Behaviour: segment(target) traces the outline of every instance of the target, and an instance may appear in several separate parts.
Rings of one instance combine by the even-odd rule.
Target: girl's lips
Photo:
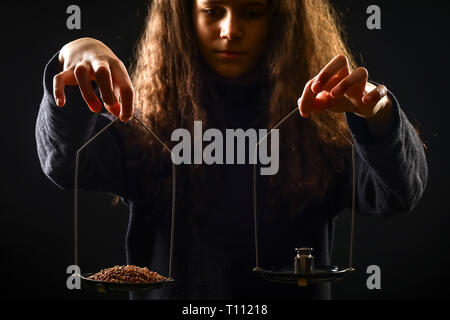
[[[240,57],[244,55],[245,54],[241,52],[231,51],[216,51],[216,53],[220,56],[224,58],[236,58]]]

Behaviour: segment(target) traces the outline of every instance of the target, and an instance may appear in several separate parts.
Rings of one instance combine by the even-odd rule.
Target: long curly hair
[[[186,128],[192,131],[194,120],[208,122],[208,111],[201,103],[202,83],[201,68],[202,62],[197,43],[192,19],[193,1],[165,0],[153,0],[149,5],[146,26],[136,46],[131,75],[136,94],[135,102],[137,113],[162,140],[169,143],[172,131],[177,128]],[[271,128],[295,107],[306,83],[312,78],[336,55],[343,54],[348,57],[351,68],[355,68],[355,61],[345,42],[344,33],[340,25],[337,13],[328,0],[270,0],[270,33],[266,51],[261,64],[264,86],[261,94],[266,103],[265,118],[267,128]],[[348,148],[348,144],[339,133],[351,139],[343,113],[324,112],[304,120],[299,116],[286,122],[280,130],[284,143],[280,144],[280,169],[277,175],[270,177],[270,187],[273,191],[272,204],[283,204],[291,214],[299,213],[310,200],[323,198],[334,176],[345,169],[345,160],[342,155],[342,150]],[[142,153],[149,173],[159,171],[159,181],[149,178],[149,185],[154,195],[162,195],[171,191],[169,154],[151,137],[135,125],[132,142],[153,151]],[[194,201],[201,203],[205,193],[202,188],[206,187],[197,181],[202,179],[201,167],[192,165],[191,176],[191,185],[198,187],[199,197]],[[163,172],[167,174],[165,180],[160,180]]]

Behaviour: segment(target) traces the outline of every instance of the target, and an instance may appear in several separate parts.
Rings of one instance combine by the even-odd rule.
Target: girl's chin
[[[245,77],[246,73],[240,71],[224,70],[215,70],[216,74],[217,74],[222,77],[231,80],[233,80]]]
[[[231,81],[234,82],[245,82],[254,78],[254,74],[250,72],[237,71],[231,70],[216,70],[218,69],[214,70],[216,74],[225,80]]]

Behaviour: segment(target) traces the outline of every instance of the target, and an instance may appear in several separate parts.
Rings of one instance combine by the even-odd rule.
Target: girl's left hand
[[[302,116],[306,118],[312,113],[319,113],[328,110],[339,113],[342,112],[352,112],[361,117],[368,119],[374,116],[391,102],[387,95],[387,88],[383,85],[376,86],[368,82],[368,71],[361,67],[351,72],[346,56],[339,55],[334,58],[323,68],[319,74],[308,82],[305,87],[302,95],[298,102],[299,109]]]

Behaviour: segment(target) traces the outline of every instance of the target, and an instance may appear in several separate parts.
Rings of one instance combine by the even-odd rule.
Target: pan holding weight
[[[276,268],[269,270],[264,269],[260,268],[255,268],[254,271],[259,272],[264,279],[268,281],[287,284],[296,284],[301,287],[316,283],[334,281],[342,279],[355,269],[350,268],[342,269],[336,266],[323,266],[314,268],[311,272],[305,273],[295,273],[292,268],[286,267],[280,268]]]

